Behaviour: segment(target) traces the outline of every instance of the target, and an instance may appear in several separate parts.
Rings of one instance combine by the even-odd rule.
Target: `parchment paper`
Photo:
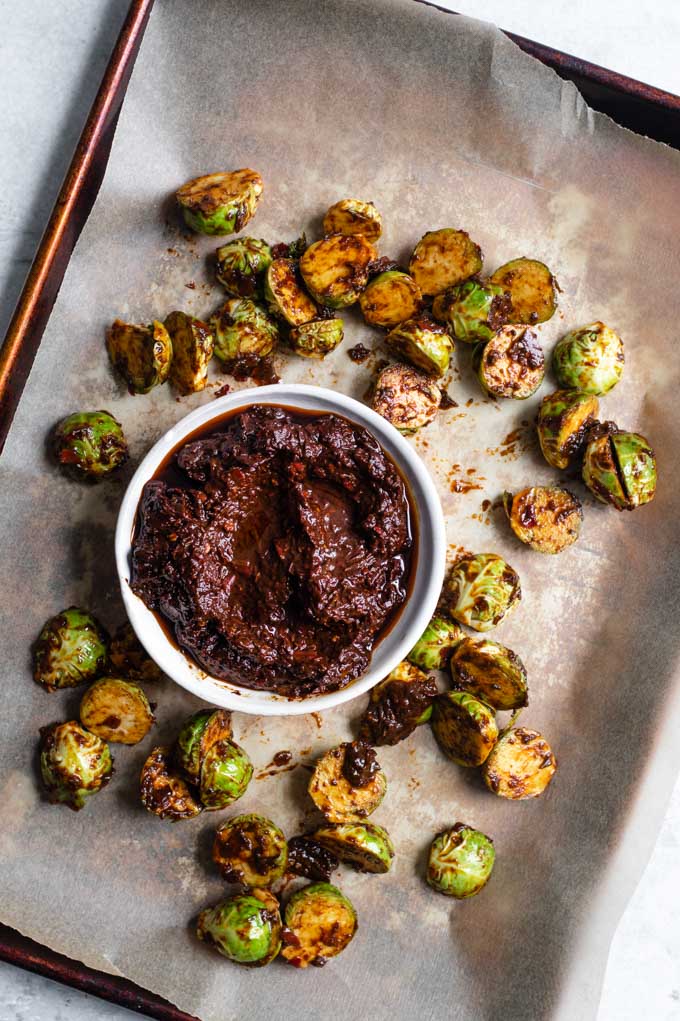
[[[157,0],[126,99],[104,185],[70,266],[12,430],[2,467],[4,695],[0,726],[0,919],[24,933],[96,968],[133,979],[207,1021],[298,1017],[506,1019],[593,1016],[609,940],[623,903],[643,866],[672,781],[679,644],[678,450],[677,274],[680,269],[680,154],[626,132],[588,109],[574,88],[521,52],[494,28],[408,2],[282,0]],[[443,760],[427,727],[397,748],[380,750],[390,789],[375,818],[393,833],[398,851],[393,872],[380,878],[344,871],[337,881],[358,906],[360,933],[347,951],[323,971],[300,973],[277,962],[265,970],[241,971],[195,942],[190,921],[225,890],[208,859],[212,832],[229,811],[172,826],[145,813],[138,802],[137,775],[151,745],[171,739],[181,719],[199,704],[168,681],[147,686],[158,707],[158,727],[138,748],[114,748],[116,775],[109,788],[77,815],[42,802],[34,773],[38,726],[76,715],[81,691],[48,696],[30,680],[30,646],[47,616],[74,602],[93,607],[111,627],[122,618],[111,548],[116,513],[129,473],[93,489],[68,482],[48,463],[43,450],[48,427],[75,408],[108,408],[124,423],[136,461],[163,431],[212,392],[177,401],[167,386],[146,397],[127,397],[109,372],[103,345],[105,325],[116,316],[144,323],[177,307],[207,316],[223,299],[204,264],[217,242],[182,236],[169,196],[180,183],[200,172],[253,165],[266,179],[266,195],[248,231],[275,241],[317,232],[326,206],[347,195],[373,199],[385,217],[381,251],[403,261],[425,229],[462,225],[482,245],[489,270],[517,255],[537,256],[554,268],[563,289],[560,313],[540,331],[547,353],[563,331],[598,318],[618,327],[626,343],[625,379],[602,403],[605,416],[649,435],[660,456],[660,487],[656,503],[632,515],[618,514],[586,498],[582,540],[556,559],[535,554],[514,540],[498,510],[482,508],[504,490],[555,479],[536,450],[531,423],[551,380],[527,403],[485,402],[469,370],[469,351],[459,345],[449,392],[461,406],[445,413],[414,441],[439,485],[452,549],[497,550],[518,569],[524,602],[494,636],[515,648],[529,667],[531,701],[523,722],[546,733],[561,765],[547,796],[527,804],[504,803],[484,790],[477,775]],[[498,865],[487,889],[471,902],[454,904],[428,890],[421,879],[428,842],[438,829],[462,818],[494,836]],[[237,716],[234,729],[260,771],[281,748],[307,761],[349,735],[362,704],[284,722]],[[380,343],[351,311],[344,345],[320,365],[282,354],[277,360],[284,379],[325,384],[362,397],[376,362],[356,367],[346,354],[352,342]],[[301,768],[254,781],[237,809],[270,814],[291,835],[314,820],[304,793],[309,773]]]

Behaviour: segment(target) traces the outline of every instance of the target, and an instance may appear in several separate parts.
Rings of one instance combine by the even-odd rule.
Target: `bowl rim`
[[[254,715],[301,715],[327,710],[343,704],[368,691],[404,659],[426,627],[436,608],[444,578],[446,545],[444,517],[436,487],[422,459],[398,430],[369,407],[343,393],[315,385],[279,383],[260,387],[250,387],[235,391],[201,406],[186,415],[160,436],[141,461],[127,486],[118,514],[115,533],[115,561],[123,602],[132,628],[149,655],[174,682],[204,701],[221,707]],[[424,548],[424,532],[432,549],[424,591],[411,621],[388,658],[389,669],[374,668],[372,659],[365,673],[339,690],[302,699],[290,699],[276,693],[247,688],[211,676],[192,661],[168,639],[155,616],[131,589],[129,583],[132,535],[137,508],[143,487],[170,451],[195,430],[230,411],[234,412],[256,404],[268,404],[343,415],[351,421],[368,429],[395,462],[413,491],[414,479],[424,498],[416,504],[418,519],[417,579]],[[399,619],[383,640],[388,640],[399,626]],[[401,614],[405,613],[415,592],[403,604]]]

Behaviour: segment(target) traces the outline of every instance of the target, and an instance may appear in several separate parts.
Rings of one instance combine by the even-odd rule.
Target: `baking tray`
[[[92,207],[104,175],[118,116],[135,60],[154,0],[133,0],[19,302],[0,353],[0,450],[5,440],[76,241]],[[575,83],[591,107],[606,114],[629,129],[680,149],[680,98],[534,42],[508,33],[519,47],[555,70],[560,76]],[[189,1015],[127,981],[96,972],[36,944],[5,927],[0,927],[0,959],[94,994],[132,1010],[165,1021],[189,1021]]]

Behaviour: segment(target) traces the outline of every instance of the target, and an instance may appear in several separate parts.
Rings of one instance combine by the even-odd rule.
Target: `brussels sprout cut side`
[[[408,319],[395,327],[387,336],[385,340],[386,345],[395,356],[404,359],[428,374],[437,377],[442,376],[448,371],[453,344],[446,330],[427,315],[422,314],[415,318]]]
[[[34,679],[49,691],[83,684],[93,680],[104,671],[107,659],[107,636],[100,624],[90,613],[77,607],[69,607],[49,620],[42,629],[36,645],[34,656]]]
[[[432,310],[435,318],[447,324],[456,339],[466,343],[475,343],[489,340],[507,323],[511,310],[510,295],[500,286],[472,279],[452,287],[434,299]]]
[[[104,740],[131,745],[139,742],[147,735],[155,720],[151,707],[145,694],[139,686],[132,682],[113,677],[105,677],[96,681],[87,691],[81,701],[79,714],[82,725],[88,730]]]
[[[531,396],[540,386],[544,376],[544,355],[536,331],[523,326],[509,325],[504,327],[485,344],[480,344],[473,353],[473,364],[482,388],[488,393],[496,397],[523,400]]]
[[[360,737],[374,745],[394,745],[407,737],[421,724],[431,717],[432,703],[438,692],[435,680],[412,663],[403,661],[382,681],[371,690],[368,706],[360,723]]]
[[[195,817],[201,812],[202,806],[195,798],[187,783],[179,777],[170,773],[168,764],[169,756],[169,748],[155,747],[143,765],[140,777],[140,790],[142,803],[147,810],[162,819],[176,821]]]
[[[359,871],[382,874],[389,872],[394,854],[394,847],[387,831],[378,825],[367,823],[356,823],[322,826],[315,831],[314,839],[334,854],[340,861],[352,865]]]
[[[446,756],[459,765],[466,767],[479,766],[486,760],[498,737],[498,730],[495,719],[495,713],[489,706],[465,692],[453,692],[449,691],[441,695],[435,700],[432,717],[432,729],[439,745]]]
[[[225,303],[210,320],[215,333],[215,341],[214,348],[216,356],[227,366],[231,365],[239,358],[245,356],[264,358],[273,351],[279,340],[279,327],[275,320],[271,318],[263,308],[247,298],[232,298]]]
[[[293,967],[304,968],[313,965],[320,966],[343,951],[353,938],[357,927],[356,913],[350,901],[332,884],[320,882],[307,886],[292,895],[286,907],[282,955]]]
[[[512,310],[509,322],[524,324],[537,324],[549,320],[555,313],[557,306],[557,287],[555,279],[548,267],[535,259],[519,258],[500,266],[491,277],[489,282],[500,286],[511,295]]]
[[[422,298],[419,287],[408,274],[398,270],[389,270],[373,278],[361,295],[360,304],[366,324],[389,329],[415,316],[421,308]]]
[[[504,560],[495,554],[484,553],[461,557],[454,565],[445,589],[449,612],[453,619],[479,632],[488,631],[501,622],[506,615],[515,607],[521,598],[520,580],[515,570]]]
[[[380,214],[372,202],[364,202],[354,199],[344,199],[331,206],[326,213],[323,219],[323,235],[339,234],[350,235],[360,234],[370,242],[374,242],[378,240],[382,232],[382,222]]]
[[[344,332],[342,320],[338,318],[317,319],[290,329],[289,344],[297,354],[309,358],[322,359],[339,345],[343,341]]]
[[[438,616],[434,616],[406,659],[423,670],[441,670],[445,669],[454,650],[464,637],[462,630],[456,623]]]
[[[583,516],[581,503],[569,490],[559,487],[531,487],[513,495],[506,492],[503,498],[505,511],[513,531],[520,540],[538,552],[556,554],[572,545],[579,537]]]
[[[86,731],[75,720],[60,724],[54,724],[41,729],[40,764],[43,783],[51,803],[64,803],[77,812],[83,807],[87,799],[101,789],[110,780],[113,770],[112,758],[108,747],[99,737]]]
[[[266,887],[282,876],[286,869],[288,853],[284,833],[270,820],[258,814],[238,815],[224,823],[217,829],[214,840],[212,856],[226,881],[242,884],[251,888]]]
[[[459,899],[463,899],[476,895],[485,885],[490,877],[495,862],[495,852],[492,840],[481,832],[462,823],[458,823],[436,836],[432,843],[429,856],[426,877],[428,884],[438,892]]]
[[[214,347],[214,336],[209,326],[202,321],[180,311],[174,311],[166,318],[164,324],[172,342],[172,359],[170,367],[170,381],[181,394],[203,391],[207,383],[209,362],[212,356]]]
[[[599,410],[599,403],[596,396],[586,394],[578,390],[561,390],[544,397],[539,410],[537,422],[538,437],[542,452],[546,460],[553,468],[566,469],[584,446],[588,431],[595,421]]]
[[[311,295],[319,304],[332,308],[342,308],[355,303],[368,282],[369,264],[377,258],[376,249],[361,235],[334,234],[313,244],[305,251],[300,260],[300,272]]]
[[[342,744],[332,749],[317,761],[308,789],[310,795],[317,807],[331,823],[348,823],[361,822],[375,810],[384,798],[387,786],[386,777],[381,768],[373,775],[365,786],[355,787],[345,777],[343,770],[348,745]]]
[[[556,759],[547,741],[537,732],[522,728],[516,728],[505,733],[500,739],[484,764],[483,775],[487,787],[494,793],[501,797],[514,800],[522,800],[537,797],[544,791],[552,779],[557,767]]]
[[[309,322],[317,317],[317,307],[301,286],[298,275],[298,263],[289,258],[279,258],[272,262],[265,275],[264,294],[270,312],[294,327]]]
[[[403,364],[395,364],[383,369],[376,380],[372,405],[375,411],[381,415],[401,432],[407,434],[414,433],[434,420],[441,402],[441,392],[436,383],[422,373]]]
[[[211,946],[230,961],[246,966],[257,967],[269,964],[278,954],[281,948],[282,926],[278,902],[272,894],[264,890],[255,890],[226,899],[214,907],[201,912],[198,918],[196,933],[198,939]]]
[[[464,638],[456,647],[451,658],[450,665],[453,688],[474,696],[498,711],[512,711],[525,706],[528,701],[526,670],[521,660],[513,651],[490,639],[479,640]]]
[[[553,367],[559,383],[563,388],[575,388],[590,394],[603,395],[609,392],[621,379],[624,367],[624,350],[622,340],[616,332],[602,322],[598,321],[568,333],[558,342],[553,353]]]
[[[209,235],[226,235],[240,231],[248,222],[254,214],[264,189],[262,178],[258,173],[250,169],[243,169],[235,171],[214,173],[190,180],[175,193],[187,225],[197,232]]]
[[[108,330],[106,340],[107,350],[113,367],[125,381],[131,394],[146,394],[156,386],[165,382],[169,375],[172,357],[172,342],[167,330],[163,324],[157,321],[147,326],[128,325],[117,318]]]
[[[258,297],[262,295],[264,274],[271,264],[273,257],[270,247],[264,240],[246,236],[232,240],[216,250],[216,278],[232,297]]]
[[[420,288],[423,295],[432,296],[440,294],[449,288],[481,272],[483,259],[480,247],[472,241],[465,231],[449,228],[442,228],[425,234],[415,247],[409,265],[409,272]]]
[[[583,480],[598,501],[610,504],[620,510],[633,510],[651,501],[656,493],[657,472],[655,455],[648,441],[642,435],[625,432],[608,432],[590,440],[586,448],[583,465]]]
[[[61,467],[75,477],[97,481],[105,477],[125,463],[129,458],[128,446],[120,423],[106,411],[74,413],[61,421],[55,428],[52,435],[52,445],[55,457]]]

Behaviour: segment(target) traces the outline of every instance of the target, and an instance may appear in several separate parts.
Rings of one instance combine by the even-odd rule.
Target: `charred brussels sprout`
[[[209,362],[213,354],[214,342],[213,332],[206,323],[180,311],[174,311],[165,320],[164,324],[172,342],[172,359],[170,369],[170,381],[181,394],[203,391],[207,382]]]
[[[305,251],[300,260],[300,272],[311,295],[318,303],[331,308],[342,308],[355,303],[368,282],[369,264],[376,259],[376,250],[363,235],[334,234],[313,244]]]
[[[245,792],[252,777],[253,771],[252,763],[244,749],[231,740],[221,740],[212,745],[202,762],[200,780],[200,798],[204,807],[209,810],[217,810],[227,807],[239,799]]]
[[[64,803],[74,810],[80,810],[88,798],[102,788],[110,779],[113,769],[112,759],[108,746],[97,736],[86,731],[75,720],[60,724],[54,724],[41,729],[40,765],[43,782],[51,803]]]
[[[190,180],[175,193],[187,225],[196,231],[208,235],[226,235],[241,231],[254,214],[264,188],[261,176],[251,169],[215,173]]]
[[[473,351],[473,366],[483,389],[495,397],[523,400],[531,396],[540,386],[544,376],[544,355],[535,331],[523,326],[508,325],[504,327],[485,344],[481,344]]]
[[[305,968],[311,965],[324,965],[327,960],[336,956],[351,942],[357,927],[356,913],[350,901],[332,884],[321,882],[308,885],[292,895],[285,909],[285,924],[282,955],[289,963],[298,968]]]
[[[272,261],[272,252],[270,247],[264,240],[246,236],[232,240],[216,250],[216,278],[232,297],[256,297],[261,295],[263,288],[263,278]]]
[[[61,688],[77,686],[93,680],[104,671],[107,660],[107,636],[100,624],[90,613],[77,607],[69,607],[49,620],[42,629],[36,645],[34,657],[34,679],[49,691]]]
[[[404,359],[428,374],[438,377],[445,375],[449,367],[453,344],[446,330],[427,315],[423,314],[415,318],[409,319],[396,326],[387,336],[385,342],[387,346],[396,356]]]
[[[351,824],[327,825],[317,829],[314,834],[314,839],[334,854],[341,861],[355,867],[358,871],[382,874],[389,872],[394,854],[394,847],[387,831],[378,825],[369,823],[355,823]]]
[[[117,629],[111,640],[109,650],[109,660],[116,672],[124,677],[143,682],[160,680],[162,674],[160,669],[157,665],[147,654],[130,624],[126,622]]]
[[[169,376],[172,357],[172,341],[164,325],[157,321],[147,326],[140,326],[127,324],[117,319],[108,330],[106,341],[107,350],[113,367],[125,381],[131,394],[146,394],[157,385],[164,383]]]
[[[283,833],[272,821],[258,814],[243,814],[235,817],[222,824],[216,831],[212,855],[226,881],[240,883],[250,888],[267,887],[284,874],[287,862],[287,844]]]
[[[622,340],[616,332],[602,322],[598,321],[568,333],[558,342],[553,353],[553,367],[560,386],[567,388],[574,388],[590,394],[603,395],[609,392],[621,379],[624,367],[624,350]]]
[[[275,320],[271,318],[263,308],[247,298],[233,298],[224,303],[211,320],[215,333],[215,355],[226,365],[230,365],[240,357],[248,355],[263,358],[271,353],[279,341],[279,327]]]
[[[140,778],[140,791],[142,803],[147,810],[162,819],[176,821],[196,817],[202,810],[202,806],[196,799],[187,783],[181,778],[171,773],[168,765],[169,749],[162,747],[155,747],[142,767]]]
[[[361,235],[371,242],[377,241],[382,233],[382,222],[380,214],[372,202],[364,202],[354,199],[344,199],[331,206],[326,213],[323,220],[323,235],[341,234],[346,235]]]
[[[57,462],[74,477],[98,480],[108,475],[127,461],[129,456],[127,442],[120,423],[106,411],[74,413],[61,421],[55,428],[52,435],[52,446]]]
[[[95,682],[88,690],[81,701],[79,714],[81,722],[88,730],[104,740],[131,745],[139,742],[146,736],[155,721],[151,707],[146,696],[140,687],[132,682],[112,677],[104,677]]]
[[[212,947],[225,957],[238,964],[254,967],[268,965],[278,954],[281,947],[282,926],[278,902],[272,894],[263,890],[255,890],[226,899],[214,907],[201,912],[198,918],[196,933],[199,939]]]
[[[464,638],[454,650],[450,663],[453,688],[474,696],[493,708],[502,711],[511,711],[525,706],[528,701],[526,670],[520,658],[511,650],[492,640]]]
[[[426,877],[428,884],[438,892],[459,899],[463,899],[476,895],[485,885],[490,877],[495,862],[495,852],[492,839],[477,830],[462,823],[458,823],[439,834],[433,841],[430,849]]]
[[[655,494],[657,478],[656,459],[653,451],[647,440],[639,434],[624,432],[609,432],[588,440],[583,463],[583,480],[595,497],[601,502],[611,504],[619,510],[633,510],[651,501]]]
[[[539,552],[557,554],[571,545],[578,539],[583,517],[581,503],[569,490],[559,487],[531,487],[513,495],[506,492],[503,498],[505,510],[513,532],[524,543]]]
[[[384,772],[380,769],[373,775],[365,786],[358,787],[352,786],[345,776],[343,770],[348,745],[341,744],[328,752],[318,760],[309,784],[309,793],[316,806],[329,821],[335,823],[360,822],[372,813],[382,801],[386,791],[387,783]]]
[[[556,759],[549,745],[538,732],[522,728],[516,728],[505,733],[500,739],[486,761],[483,768],[483,778],[488,788],[494,793],[501,797],[514,800],[522,800],[537,797],[544,791],[550,782],[557,768]]]
[[[223,709],[208,709],[198,711],[186,720],[178,736],[174,749],[173,757],[177,766],[192,784],[199,784],[202,764],[208,752],[215,743],[232,738],[231,714]]]
[[[372,403],[373,409],[403,433],[408,434],[414,433],[434,420],[441,402],[441,392],[437,384],[421,372],[401,364],[393,364],[382,370],[376,380]]]
[[[491,277],[489,282],[500,286],[510,294],[512,306],[510,322],[524,324],[536,324],[549,320],[557,309],[557,287],[555,279],[546,265],[534,259],[518,258],[500,266]]]
[[[584,445],[588,431],[595,421],[599,410],[599,404],[597,398],[577,390],[560,390],[545,397],[540,407],[537,420],[537,427],[539,442],[545,459],[553,468],[566,469]]]
[[[311,358],[322,359],[331,352],[342,342],[344,334],[342,319],[336,318],[329,319],[317,319],[290,329],[289,340],[292,349],[299,355]]]
[[[415,316],[420,310],[422,303],[422,297],[417,284],[408,274],[398,270],[392,270],[381,273],[372,279],[360,296],[360,305],[366,324],[389,329]]]
[[[475,280],[468,280],[451,288],[435,298],[433,305],[433,315],[449,327],[456,339],[468,343],[490,340],[507,322],[511,311],[510,295],[500,286]]]
[[[318,311],[316,305],[303,289],[300,283],[298,273],[298,265],[292,258],[278,258],[271,263],[265,275],[264,294],[270,312],[292,326],[299,326],[316,318]]]
[[[436,697],[432,717],[432,729],[439,745],[446,756],[459,765],[467,767],[475,767],[481,765],[487,758],[498,738],[498,730],[493,709],[478,699],[467,693],[450,691]]]
[[[444,228],[426,233],[416,246],[410,260],[409,271],[420,288],[423,295],[431,296],[440,294],[449,288],[479,273],[482,269],[483,258],[480,247],[472,241],[465,231],[449,228]]]
[[[457,624],[436,615],[430,622],[418,641],[407,657],[409,661],[424,670],[441,670],[446,668],[453,651],[463,638],[463,632]]]
[[[427,721],[431,715],[432,703],[438,692],[434,679],[411,663],[403,661],[382,681],[371,690],[369,703],[360,724],[360,738],[376,745],[394,745],[407,737],[421,724]]]
[[[495,554],[484,553],[462,557],[455,563],[446,587],[446,595],[448,602],[448,611],[455,620],[480,632],[488,631],[499,623],[517,604],[521,598],[521,589],[518,575],[507,562]]]

